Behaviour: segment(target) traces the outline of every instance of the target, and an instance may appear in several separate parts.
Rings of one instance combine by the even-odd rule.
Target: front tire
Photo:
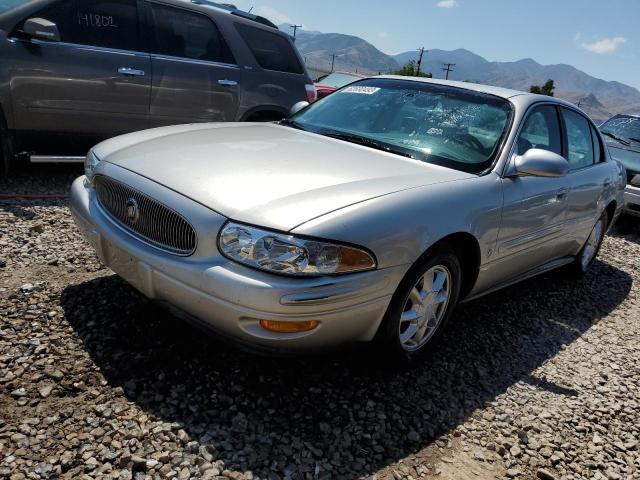
[[[462,276],[460,262],[452,249],[443,245],[428,251],[407,273],[394,294],[376,338],[379,347],[386,353],[391,353],[395,358],[405,362],[417,360],[430,351],[439,338],[458,301]]]
[[[572,265],[573,272],[579,276],[584,275],[592,265],[601,247],[608,225],[608,215],[605,210],[594,226],[586,242],[575,259]]]
[[[0,179],[8,177],[10,170],[11,163],[12,159],[12,154],[10,146],[10,141],[9,136],[7,131],[2,117],[2,113],[0,111]]]

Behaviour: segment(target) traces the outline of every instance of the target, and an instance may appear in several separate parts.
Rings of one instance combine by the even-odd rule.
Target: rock
[[[21,387],[11,392],[11,396],[18,398],[27,396],[28,394],[25,388],[23,387]]]
[[[540,480],[556,480],[556,477],[551,473],[547,470],[543,468],[541,468],[537,470],[536,475]]]
[[[45,385],[41,387],[38,389],[40,396],[43,398],[47,398],[51,393],[53,389],[53,385]]]

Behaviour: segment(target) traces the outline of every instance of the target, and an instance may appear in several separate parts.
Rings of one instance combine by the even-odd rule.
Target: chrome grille
[[[174,254],[187,256],[192,254],[196,247],[196,232],[186,219],[173,210],[144,194],[126,185],[111,178],[103,176],[95,176],[94,183],[98,200],[100,204],[120,226],[129,232],[156,247]]]

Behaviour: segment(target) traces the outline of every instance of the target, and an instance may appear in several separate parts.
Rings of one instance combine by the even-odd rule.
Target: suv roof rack
[[[238,9],[235,5],[227,3],[221,3],[215,2],[211,0],[191,0],[191,4],[192,3],[200,5],[205,5],[224,10],[232,14],[261,24],[278,30],[278,27],[272,22],[266,18],[261,16],[252,14]]]

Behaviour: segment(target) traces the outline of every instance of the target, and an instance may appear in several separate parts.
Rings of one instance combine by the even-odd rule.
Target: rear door
[[[153,36],[151,47],[151,58],[153,74],[150,109],[150,125],[157,126],[195,122],[218,121],[234,121],[237,115],[240,91],[241,72],[227,43],[216,25],[210,17],[199,12],[158,3],[148,3],[148,17],[152,25]]]
[[[585,242],[597,220],[598,214],[602,209],[599,204],[602,200],[604,192],[612,185],[613,179],[609,178],[610,170],[604,160],[604,153],[602,144],[595,128],[587,118],[578,112],[562,107],[561,109],[564,128],[566,150],[565,155],[569,163],[570,172],[567,177],[570,189],[568,201],[567,220],[567,232],[571,235],[574,251],[579,250]]]
[[[103,138],[126,132],[147,128],[150,91],[150,59],[148,54],[140,51],[137,0],[62,0],[47,7],[29,18],[43,18],[56,23],[61,35],[61,42],[30,39],[21,31],[21,24],[13,33],[14,41],[8,51],[10,56],[6,60],[11,66],[11,78],[10,85],[16,129],[46,132],[62,132],[91,134]]]

